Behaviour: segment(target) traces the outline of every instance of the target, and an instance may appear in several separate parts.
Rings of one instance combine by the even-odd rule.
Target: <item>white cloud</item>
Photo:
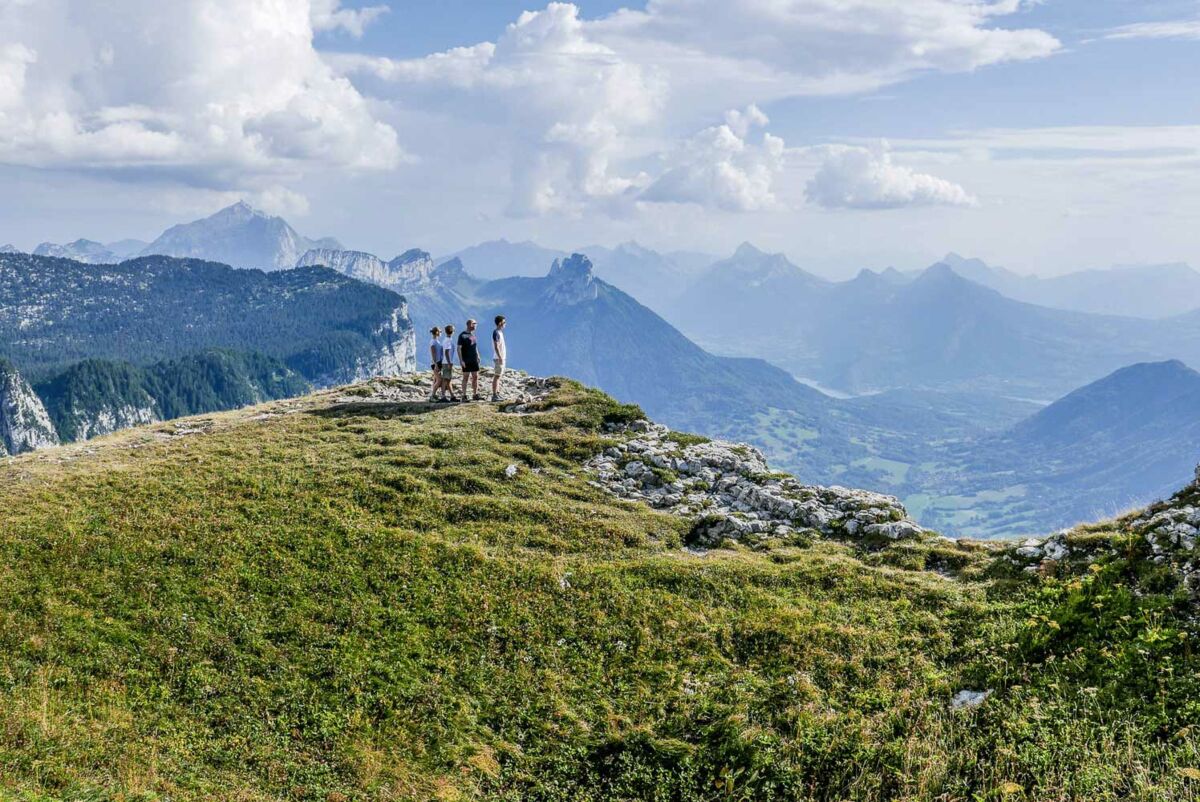
[[[368,25],[389,11],[388,5],[368,6],[358,10],[341,8],[341,0],[312,0],[311,4],[310,17],[314,30],[323,31],[342,29],[355,38],[360,38]]]
[[[1153,39],[1169,39],[1200,40],[1200,18],[1138,23],[1117,27],[1106,32],[1101,38],[1112,40]]]
[[[591,207],[620,203],[625,194],[644,183],[644,176],[622,174],[613,162],[622,155],[622,139],[656,118],[664,88],[653,70],[628,62],[612,49],[591,39],[575,5],[555,2],[540,11],[523,13],[496,41],[408,60],[346,56],[330,59],[347,71],[377,77],[390,84],[383,91],[406,102],[443,109],[450,116],[468,124],[502,126],[503,134],[489,126],[486,135],[492,145],[482,148],[490,156],[497,136],[504,136],[506,152],[511,153],[512,196],[509,213],[520,216],[557,212],[578,214]]]
[[[1043,30],[993,27],[993,21],[1021,10],[1020,0],[791,0],[649,0],[644,11],[624,11],[595,23],[598,37],[634,61],[653,60],[670,73],[674,84],[688,93],[719,93],[731,84],[740,91],[754,90],[753,99],[762,102],[772,97],[862,91],[890,84],[927,71],[967,71],[993,64],[1044,57],[1057,51],[1061,43]]]
[[[574,4],[554,2],[541,11],[525,12],[494,41],[404,60],[346,54],[328,56],[330,63],[353,78],[362,91],[386,97],[402,108],[436,109],[451,127],[478,129],[478,146],[460,158],[510,158],[511,214],[522,216],[602,210],[627,213],[631,200],[653,183],[644,199],[681,200],[730,209],[760,209],[770,206],[782,143],[768,135],[753,144],[731,124],[679,141],[700,124],[729,108],[802,95],[857,92],[896,82],[929,70],[964,71],[996,63],[1042,57],[1057,51],[1059,42],[1042,31],[992,27],[997,20],[1020,10],[1020,0],[779,0],[651,0],[643,11],[624,10],[599,20],[584,20]],[[656,155],[665,157],[672,172],[654,183],[637,167]]]
[[[743,111],[729,111],[724,124],[705,129],[687,141],[672,160],[673,164],[641,194],[640,199],[649,202],[694,203],[704,207],[741,212],[771,208],[777,202],[771,186],[783,167],[784,140],[764,132],[758,144],[747,141],[751,131],[766,125],[770,121],[755,105]]]
[[[324,63],[312,45],[314,8],[305,0],[135,0],[101,4],[83,0],[41,0],[35,3],[0,3],[0,161],[18,165],[121,173],[132,178],[152,176],[215,189],[262,186],[292,179],[314,165],[387,170],[403,157],[394,129],[377,119],[360,93]],[[320,4],[331,16],[328,24],[351,24],[335,3]]]
[[[952,206],[977,206],[977,200],[959,185],[932,175],[917,172],[911,168],[893,163],[890,150],[885,142],[874,148],[840,145],[821,146],[812,150],[824,156],[823,164],[806,186],[806,196],[812,202],[826,208],[871,209],[890,209],[906,207],[939,205]]]

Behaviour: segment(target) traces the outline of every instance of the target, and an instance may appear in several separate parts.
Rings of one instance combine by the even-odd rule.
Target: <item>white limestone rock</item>
[[[0,452],[14,455],[58,445],[59,439],[52,422],[43,404],[31,387],[10,363],[0,361]]]

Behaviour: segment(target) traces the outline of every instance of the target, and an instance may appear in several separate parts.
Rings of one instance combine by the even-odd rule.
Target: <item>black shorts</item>
[[[471,361],[469,360],[464,360],[462,370],[465,373],[478,373],[480,370],[480,364],[478,360]]]

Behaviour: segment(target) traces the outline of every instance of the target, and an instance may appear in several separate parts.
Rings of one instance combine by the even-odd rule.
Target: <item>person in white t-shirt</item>
[[[442,342],[443,357],[441,373],[445,395],[442,400],[456,402],[460,400],[453,394],[453,369],[456,359],[456,344],[453,337],[454,327],[451,323],[444,327],[445,336]]]
[[[492,336],[494,363],[492,386],[492,401],[497,402],[501,400],[499,393],[499,383],[504,373],[507,359],[504,332],[506,317],[498,314],[494,319],[495,327]]]
[[[441,330],[436,326],[431,329],[431,339],[429,343],[431,362],[431,369],[433,373],[431,394],[430,401],[440,401],[442,387],[441,370],[443,358],[443,348],[440,336]]]

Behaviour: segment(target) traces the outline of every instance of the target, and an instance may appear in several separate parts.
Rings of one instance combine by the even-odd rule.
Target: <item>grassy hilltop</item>
[[[681,549],[688,523],[590,487],[579,463],[606,447],[602,423],[641,416],[601,394],[566,382],[532,415],[507,415],[490,405],[444,407],[354,402],[338,390],[235,412],[165,423],[0,463],[0,799],[33,800],[813,800],[1186,800],[1200,797],[1200,673],[1195,608],[1166,569],[1146,561],[1141,544],[1116,523],[1072,535],[1115,545],[1114,554],[1089,569],[1025,574],[1008,563],[998,546],[908,541],[874,553],[827,541],[695,554]],[[961,689],[994,690],[981,707],[953,710],[950,699]]]

